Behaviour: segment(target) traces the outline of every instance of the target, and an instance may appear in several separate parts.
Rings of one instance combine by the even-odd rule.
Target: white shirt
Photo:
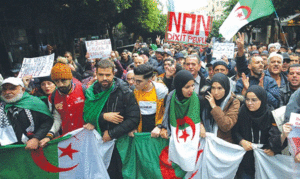
[[[197,95],[199,92],[201,78],[199,75],[199,73],[195,79],[195,87],[194,91]]]

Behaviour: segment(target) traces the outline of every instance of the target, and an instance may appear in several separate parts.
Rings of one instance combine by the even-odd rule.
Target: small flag
[[[271,14],[275,11],[275,9],[271,1],[269,0],[240,0],[233,9],[227,18],[222,25],[219,30],[219,33],[223,35],[224,36],[226,40],[230,40],[238,31],[241,28],[250,22],[262,17],[267,16]]]

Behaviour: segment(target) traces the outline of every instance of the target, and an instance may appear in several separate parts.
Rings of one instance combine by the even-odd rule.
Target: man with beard
[[[1,102],[0,107],[0,145],[21,144],[25,143],[26,145],[25,149],[33,150],[37,149],[39,145],[39,141],[44,138],[50,129],[53,123],[53,119],[49,110],[45,103],[38,98],[30,95],[25,91],[24,84],[20,78],[11,77],[4,80],[2,84],[2,89],[1,98],[5,103]]]
[[[85,122],[90,123],[95,126],[97,131],[102,135],[103,142],[109,141],[113,139],[117,139],[122,136],[127,134],[138,127],[140,119],[140,112],[139,107],[133,93],[129,88],[128,84],[122,80],[114,77],[114,65],[111,61],[107,60],[103,60],[97,63],[96,69],[97,81],[86,90],[86,99],[84,109],[84,118]],[[116,147],[115,146],[112,156],[110,165],[108,171],[110,178],[122,178],[122,164],[120,156]]]
[[[289,101],[291,96],[300,86],[300,64],[291,64],[288,70],[287,81],[288,81],[286,85],[282,88],[280,88],[280,92],[281,96],[280,106],[287,105],[287,104]]]
[[[48,98],[50,110],[55,118],[61,118],[61,130],[63,135],[69,132],[77,129],[83,127],[92,131],[93,127],[91,124],[84,125],[83,114],[84,101],[85,99],[84,93],[84,89],[79,81],[74,79],[70,68],[68,65],[60,61],[54,65],[51,71],[51,77],[55,84],[57,88]]]
[[[258,85],[262,87],[266,90],[267,94],[267,100],[269,104],[276,108],[279,106],[280,97],[279,93],[279,89],[276,82],[272,77],[268,76],[263,73],[264,67],[263,63],[263,59],[259,56],[253,56],[249,58],[248,64],[248,68],[250,72],[246,77],[245,73],[242,74],[242,78],[237,81],[235,93],[245,95],[248,88],[252,85]]]
[[[123,50],[123,52],[121,54],[121,58],[120,62],[121,62],[123,68],[126,69],[127,69],[127,68],[131,63],[132,65],[133,60],[132,60],[131,56],[128,55],[128,50]]]
[[[268,58],[268,70],[265,71],[265,73],[267,76],[271,76],[276,82],[279,88],[283,88],[286,84],[287,83],[287,79],[284,73],[283,71],[282,73],[283,63],[283,56],[275,52],[272,52]]]
[[[237,70],[239,74],[242,74],[242,77],[237,81],[236,86],[235,93],[245,95],[248,88],[252,85],[259,85],[265,89],[266,90],[268,99],[267,99],[269,104],[276,108],[279,106],[280,97],[279,94],[279,90],[278,86],[276,82],[272,77],[268,76],[263,73],[264,67],[264,63],[263,59],[259,55],[255,56],[251,56],[248,61],[246,60],[244,52],[244,41],[245,37],[243,32],[243,34],[238,33],[239,38],[236,41],[238,49],[238,51],[236,59],[236,64]]]

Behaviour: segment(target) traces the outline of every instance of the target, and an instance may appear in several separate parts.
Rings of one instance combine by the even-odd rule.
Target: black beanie
[[[219,60],[214,62],[213,63],[213,69],[215,69],[215,67],[219,65],[223,65],[224,66],[228,69],[228,65],[226,64],[227,63],[221,60]]]
[[[185,97],[183,96],[182,89],[190,80],[194,80],[194,77],[193,76],[189,71],[185,70],[181,70],[177,73],[176,74],[174,80],[174,84],[176,91],[177,99],[178,97],[179,101],[183,100]]]

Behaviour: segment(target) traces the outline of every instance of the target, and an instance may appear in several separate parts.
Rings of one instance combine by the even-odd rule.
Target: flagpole
[[[279,26],[283,34],[283,35],[288,47],[289,47],[289,44],[286,38],[282,25],[281,25],[279,17],[274,6],[273,2],[270,0],[273,5],[274,11],[276,16],[278,20]]]

